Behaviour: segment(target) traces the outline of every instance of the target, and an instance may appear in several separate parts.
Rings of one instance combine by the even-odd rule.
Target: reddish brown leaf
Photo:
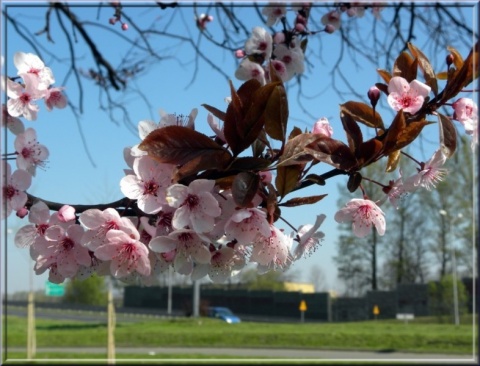
[[[324,136],[320,135],[315,141],[307,145],[304,152],[313,156],[317,160],[321,161],[343,170],[347,171],[358,165],[355,157],[347,145],[340,141]]]
[[[324,195],[318,195],[306,197],[301,197],[293,198],[278,206],[293,207],[308,204],[313,204],[318,202],[327,196],[327,194],[322,194]]]
[[[388,129],[385,137],[383,140],[383,154],[388,155],[397,149],[397,141],[400,134],[406,127],[406,123],[405,116],[403,110],[399,110],[396,115],[391,125]]]
[[[293,165],[278,167],[276,176],[275,181],[276,188],[280,197],[283,197],[294,189],[298,185],[299,181],[300,175],[303,169],[303,165]]]
[[[460,70],[462,68],[463,64],[464,63],[463,58],[461,55],[455,48],[448,46],[447,49],[449,50],[453,57],[453,64],[457,70]]]
[[[440,129],[440,146],[443,152],[447,158],[451,157],[454,153],[456,149],[457,138],[456,135],[456,130],[451,119],[448,117],[441,114],[437,112],[439,121]]]
[[[288,138],[289,140],[301,134],[302,134],[302,130],[299,128],[295,126],[292,130],[291,133],[290,133]]]
[[[326,183],[325,179],[322,177],[316,174],[310,174],[303,178],[307,181],[311,181],[315,183],[316,184],[324,186]]]
[[[398,134],[396,144],[395,142],[395,147],[392,152],[396,150],[400,149],[408,145],[417,138],[420,133],[425,126],[432,123],[425,120],[420,120],[422,121],[417,121],[411,122]]]
[[[268,191],[266,203],[267,213],[267,219],[270,224],[273,224],[280,216],[281,212],[279,206],[278,208],[277,194],[275,189],[271,183],[268,183],[267,186],[267,193]]]
[[[417,71],[418,63],[417,59],[413,59],[408,52],[404,51],[399,55],[394,64],[393,71],[393,76],[400,76],[404,78],[409,82],[417,78]]]
[[[387,84],[389,83],[392,76],[388,71],[381,69],[377,69],[377,71],[378,73]]]
[[[362,179],[362,175],[358,172],[354,172],[354,173],[350,175],[347,184],[347,189],[352,193],[356,191],[361,183],[363,178]]]
[[[389,92],[388,91],[388,85],[381,83],[376,83],[375,86],[381,91],[388,96]]]
[[[232,185],[232,196],[236,205],[239,207],[250,207],[251,202],[255,195],[258,191],[260,180],[260,178],[258,174],[250,172],[241,172],[235,176]]]
[[[386,169],[385,171],[388,172],[393,172],[397,167],[400,160],[401,154],[401,150],[397,150],[388,155],[388,159]]]
[[[287,98],[285,90],[282,84],[276,85],[268,100],[265,111],[265,132],[272,138],[284,142],[286,135],[286,130],[289,112]]]
[[[265,169],[271,164],[271,160],[255,157],[238,157],[233,160],[229,167],[229,170],[246,170],[244,171],[256,170],[256,171]]]
[[[322,136],[308,133],[304,133],[298,135],[287,141],[287,142],[284,148],[282,156],[280,156],[278,166],[282,166],[295,165],[301,163],[305,163],[310,161],[313,159],[311,155],[305,151],[305,147]]]
[[[373,139],[368,140],[360,145],[356,152],[355,156],[357,159],[359,168],[365,166],[369,164],[373,161],[379,156],[383,149],[383,143],[375,138],[371,138]]]
[[[426,84],[430,86],[435,96],[438,94],[438,86],[436,77],[432,66],[430,62],[426,56],[415,46],[409,42],[407,45],[410,51],[414,57],[418,60],[418,64],[423,73],[424,79],[425,77]]]
[[[354,153],[358,147],[363,142],[363,138],[362,133],[360,128],[351,115],[347,114],[342,111],[340,115],[343,127],[346,133],[348,144],[352,152]]]
[[[225,121],[226,112],[221,111],[214,107],[206,104],[202,104],[202,106],[208,110],[213,115],[222,121]]]
[[[204,164],[210,160],[215,163],[209,164],[210,168],[217,167],[221,170],[224,165],[230,161],[231,157],[230,153],[224,148],[216,143],[207,136],[189,128],[181,126],[169,126],[152,131],[142,142],[139,146],[141,150],[146,151],[148,155],[163,163],[182,165],[197,158]]]
[[[370,127],[374,127],[379,128],[383,130],[384,126],[382,119],[379,113],[375,112],[372,107],[364,103],[352,101],[350,101],[340,105],[341,112],[349,115],[356,121],[364,124]]]

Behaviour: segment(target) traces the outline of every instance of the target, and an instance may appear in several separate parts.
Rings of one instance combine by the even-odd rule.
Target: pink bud
[[[235,57],[239,58],[243,58],[245,55],[245,51],[241,49],[239,49],[235,51]]]
[[[117,21],[118,19],[114,17],[113,17],[109,19],[109,23],[112,25],[114,25]]]
[[[128,24],[127,23],[123,23],[121,27],[123,31],[129,30],[128,29]]]
[[[346,12],[346,14],[350,17],[352,17],[356,15],[356,9],[354,8],[349,8]]]
[[[312,133],[315,134],[320,134],[325,136],[330,137],[333,135],[333,130],[327,118],[323,117],[316,121],[312,129]]]
[[[327,33],[331,34],[336,30],[335,26],[334,26],[331,24],[327,24],[325,27],[324,31]]]
[[[75,213],[75,208],[71,206],[67,205],[63,205],[59,210],[57,214],[58,218],[61,222],[66,222],[74,220],[76,218]]]
[[[298,22],[295,26],[295,30],[298,32],[303,33],[305,30],[305,26],[303,24],[299,23]]]
[[[260,171],[259,173],[261,181],[266,184],[271,183],[272,179],[272,175],[271,171]]]
[[[23,217],[27,216],[29,211],[24,207],[20,209],[16,212],[16,216],[20,218],[25,218]]]
[[[285,34],[282,32],[276,32],[273,38],[273,43],[276,44],[280,44],[284,42],[285,42]]]
[[[446,60],[447,66],[450,67],[450,66],[454,61],[454,56],[452,54],[448,54],[450,55],[447,55]]]
[[[368,90],[367,95],[373,107],[375,107],[380,97],[380,90],[375,86],[373,86]]]
[[[306,25],[307,21],[306,22],[306,18],[299,14],[298,14],[295,21],[296,24],[300,23],[301,24]]]

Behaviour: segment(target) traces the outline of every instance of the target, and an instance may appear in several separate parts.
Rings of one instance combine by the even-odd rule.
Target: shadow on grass
[[[381,349],[376,352],[378,353],[392,353],[397,351],[394,349],[388,348],[386,349]]]
[[[74,330],[89,329],[104,328],[108,327],[106,323],[88,323],[90,324],[83,323],[79,324],[75,324],[69,323],[71,324],[63,324],[41,325],[37,325],[36,328],[38,330]]]

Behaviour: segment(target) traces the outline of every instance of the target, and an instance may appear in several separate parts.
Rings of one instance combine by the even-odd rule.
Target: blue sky
[[[77,123],[71,109],[47,111],[42,104],[38,120],[33,122],[24,121],[26,127],[32,127],[37,130],[38,140],[49,148],[50,155],[47,170],[38,172],[29,191],[33,194],[51,201],[75,204],[104,203],[123,197],[119,188],[119,181],[124,175],[123,148],[139,143],[138,135],[124,125],[115,125],[98,106],[98,90],[87,86],[84,93],[84,111],[80,121],[88,149],[94,160],[95,166],[91,164],[79,137]],[[205,103],[226,110],[224,98],[229,95],[229,88],[226,80],[205,63],[201,63],[195,82],[191,85],[193,53],[185,46],[177,47],[175,42],[171,44],[163,43],[158,46],[167,56],[176,57],[181,63],[173,59],[164,61],[136,80],[135,85],[148,99],[150,106],[136,95],[121,96],[117,93],[114,97],[127,105],[136,132],[136,122],[146,119],[159,120],[158,109],[162,109],[169,113],[188,114],[192,108],[198,108],[199,113],[195,123],[200,132],[211,134],[206,121],[207,111],[200,105]],[[322,52],[322,60],[310,60],[312,67],[304,84],[306,94],[313,97],[304,101],[310,116],[305,115],[296,102],[296,87],[288,84],[290,116],[289,131],[295,126],[310,129],[317,118],[327,117],[333,125],[335,139],[345,140],[339,117],[339,104],[344,103],[331,89],[327,72],[336,61],[339,50],[338,34],[318,34],[323,46],[312,40],[309,45],[317,53]],[[283,210],[284,217],[295,227],[309,223],[313,223],[317,214],[324,213],[328,216],[321,229],[327,234],[322,246],[313,256],[296,263],[292,268],[301,272],[300,281],[308,281],[309,270],[315,263],[321,267],[327,278],[328,289],[340,290],[332,258],[336,253],[337,223],[332,219],[337,207],[338,192],[337,183],[346,184],[345,177],[339,177],[328,181],[326,188],[313,188],[302,191],[302,195],[329,193],[328,197],[316,204]],[[28,273],[33,264],[26,250],[18,250],[13,243],[13,234],[8,234],[6,256],[8,270],[6,278],[7,291],[11,292],[28,289]],[[56,21],[52,21],[54,44],[46,42],[44,35],[31,40],[55,52],[57,59],[45,58],[45,62],[53,71],[56,78],[56,86],[63,85],[67,71],[62,61],[68,57],[68,49]],[[369,87],[380,80],[373,65],[367,64],[362,68],[346,65],[350,79],[360,93],[365,95]],[[8,76],[17,74],[12,62],[13,54],[18,51],[33,52],[30,45],[18,37],[8,26],[2,52],[6,59]],[[44,27],[44,11],[37,8],[11,8],[8,15],[22,18],[29,26],[30,32],[36,32]],[[210,49],[204,41],[205,51],[232,79],[237,88],[242,82],[234,79],[235,61],[230,54]],[[166,21],[165,16],[157,7],[149,9],[133,8],[124,9],[130,17],[146,23]],[[88,2],[81,2],[85,6],[77,10],[81,20],[99,20],[109,27],[108,20],[114,11],[107,7],[98,13],[96,6],[87,6]],[[108,30],[95,40],[101,50],[118,59],[121,54],[118,44],[118,38],[112,38]],[[195,28],[192,9],[184,8],[185,23],[178,22],[170,25],[169,31],[197,35],[199,31]],[[79,42],[75,47],[81,57],[78,64],[87,69],[92,63],[83,45]],[[76,102],[79,94],[71,77],[65,86],[68,97]],[[12,231],[28,223],[12,217],[7,221],[7,228]],[[43,275],[34,278],[35,288],[43,288],[47,276]],[[374,19],[368,12],[364,18],[357,20],[360,25],[367,25]],[[419,33],[418,37],[419,47],[428,42],[425,33]],[[132,37],[136,34],[130,30],[121,34],[126,37]],[[208,26],[213,35],[216,28],[215,21]],[[247,16],[249,9],[245,8],[237,10]],[[393,113],[389,110],[385,110],[386,121]],[[330,168],[324,167],[315,172],[322,173]],[[346,201],[352,197],[345,188]],[[424,158],[428,158],[430,151],[426,150]],[[387,8],[382,16],[389,17]],[[9,135],[9,145],[14,141]],[[467,50],[459,48],[463,55]],[[472,15],[466,19],[474,20]],[[466,14],[472,14],[467,8]]]

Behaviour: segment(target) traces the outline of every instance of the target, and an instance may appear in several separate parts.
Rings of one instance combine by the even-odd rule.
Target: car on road
[[[241,319],[232,312],[229,308],[225,307],[220,307],[214,306],[216,307],[209,307],[208,310],[208,317],[220,319],[228,323],[240,323]]]

